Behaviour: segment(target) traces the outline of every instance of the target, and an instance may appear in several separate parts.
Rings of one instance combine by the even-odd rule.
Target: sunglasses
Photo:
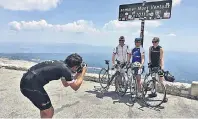
[[[118,40],[121,41],[125,41],[123,40]]]
[[[137,41],[134,43],[141,43],[141,41]]]
[[[152,41],[152,43],[157,43],[157,41]]]

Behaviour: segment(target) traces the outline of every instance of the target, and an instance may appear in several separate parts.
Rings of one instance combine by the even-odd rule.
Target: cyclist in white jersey
[[[129,46],[124,43],[125,41],[125,40],[124,36],[120,36],[119,40],[119,44],[115,49],[114,47],[112,58],[112,64],[115,65],[115,59],[116,59],[123,63],[124,62],[130,62],[127,60],[130,60],[129,57],[130,52],[131,54],[129,47]]]
[[[125,40],[124,36],[120,36],[119,40],[119,44],[115,49],[114,47],[112,58],[112,63],[114,68],[115,64],[115,59],[119,60],[121,63],[127,62],[128,64],[130,60],[129,55],[131,53],[129,49],[129,46],[124,43],[125,41]],[[115,80],[119,80],[122,78],[120,77],[116,77],[119,78]],[[115,92],[116,91],[118,90],[116,86]],[[125,78],[127,78],[126,76]],[[115,85],[117,85],[116,83]]]

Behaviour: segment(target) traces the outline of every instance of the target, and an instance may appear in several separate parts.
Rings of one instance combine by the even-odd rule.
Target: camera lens
[[[81,67],[87,66],[87,64],[83,62],[82,64],[81,62]]]

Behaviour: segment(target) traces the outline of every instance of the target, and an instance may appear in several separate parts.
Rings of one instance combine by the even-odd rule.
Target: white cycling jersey
[[[116,59],[122,62],[126,62],[127,60],[127,54],[131,53],[131,52],[128,45],[125,44],[123,47],[120,45],[118,45],[115,49],[114,47],[113,53],[116,54]]]

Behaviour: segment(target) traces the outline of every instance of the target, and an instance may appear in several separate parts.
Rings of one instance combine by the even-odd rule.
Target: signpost
[[[171,18],[172,0],[165,0],[161,1],[149,2],[143,1],[143,3],[128,4],[124,4],[119,6],[119,21],[131,21],[137,19],[141,20],[141,29],[140,36],[142,39],[142,45],[143,47],[144,34],[144,30],[145,20],[150,20],[165,19],[169,19]]]

